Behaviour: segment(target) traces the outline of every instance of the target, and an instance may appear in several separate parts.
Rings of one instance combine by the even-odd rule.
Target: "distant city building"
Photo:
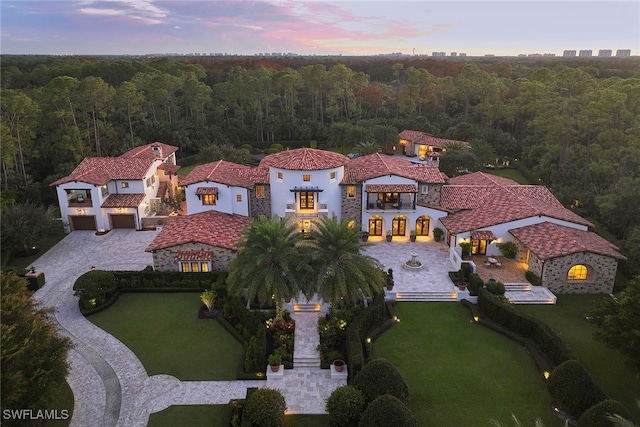
[[[610,49],[600,49],[598,53],[598,57],[611,57],[612,55],[612,50]]]
[[[631,56],[631,50],[629,49],[618,49],[616,53],[616,57],[627,57]]]
[[[553,53],[546,53],[542,55],[544,56],[542,57],[553,57],[557,56]]]
[[[592,55],[592,50],[581,50],[580,49],[578,57],[591,57]]]
[[[563,57],[575,57],[576,55],[576,50],[564,50],[563,55]]]
[[[496,55],[494,54],[486,54],[483,56],[488,57],[493,57]]]
[[[457,52],[451,52],[450,55],[452,57],[457,57],[458,53],[457,55]]]
[[[538,53],[533,53],[535,54],[530,54],[527,56],[532,57],[542,57],[542,55]]]
[[[435,57],[446,57],[446,52],[432,52],[432,56]]]
[[[465,57],[468,55],[465,53],[459,53],[459,56],[461,57]]]

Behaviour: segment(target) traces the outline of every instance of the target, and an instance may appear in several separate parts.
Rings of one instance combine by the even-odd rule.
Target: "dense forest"
[[[640,271],[640,58],[428,58],[202,57],[116,58],[96,57],[2,56],[1,77],[2,207],[10,205],[14,200],[44,205],[55,204],[55,196],[48,183],[69,173],[84,156],[114,156],[139,145],[157,141],[179,146],[182,159],[222,145],[266,147],[273,143],[295,146],[314,141],[349,149],[354,143],[390,144],[402,129],[422,130],[444,138],[468,141],[476,148],[477,161],[504,159],[551,189],[563,203],[600,226],[596,230],[621,247],[630,260],[621,267],[627,274]]]

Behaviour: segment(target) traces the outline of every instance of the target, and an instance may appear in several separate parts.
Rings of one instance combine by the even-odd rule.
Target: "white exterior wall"
[[[247,189],[240,187],[231,186],[214,182],[199,182],[185,187],[185,194],[187,205],[187,214],[193,214],[212,210],[231,214],[233,213],[246,216],[249,216],[249,195]],[[217,201],[215,205],[203,205],[202,200],[196,194],[197,188],[201,187],[208,188],[218,187]],[[236,197],[238,194],[242,196],[242,201],[238,202]]]
[[[587,231],[588,227],[570,222],[542,216],[538,217],[532,217],[488,227],[481,228],[484,230],[491,230],[496,238],[494,241],[487,245],[486,256],[500,256],[501,254],[498,247],[499,244],[514,240],[514,238],[508,230],[545,222],[548,222],[573,228],[580,230]],[[470,241],[471,232],[465,232],[457,234],[455,244],[453,239],[451,241],[453,246],[458,247],[460,242],[464,240]]]
[[[296,202],[296,195],[291,190],[296,187],[301,188],[308,187],[313,188],[317,187],[323,191],[316,194],[315,206],[314,210],[317,212],[320,204],[327,204],[327,214],[329,217],[334,216],[339,220],[341,215],[341,190],[339,184],[343,177],[345,168],[341,167],[324,170],[302,171],[281,169],[270,166],[270,183],[271,195],[272,215],[277,215],[282,218],[286,215],[287,204],[292,204]],[[310,175],[310,181],[303,181],[303,175]],[[332,180],[330,176],[332,172],[335,172],[336,178]],[[278,179],[278,172],[282,173],[283,179]]]

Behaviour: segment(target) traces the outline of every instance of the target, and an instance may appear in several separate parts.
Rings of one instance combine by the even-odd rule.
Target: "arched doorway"
[[[369,229],[368,231],[370,236],[382,236],[383,234],[383,217],[377,215],[372,217],[369,220]]]
[[[430,217],[426,215],[425,215],[418,217],[416,220],[416,226],[415,228],[417,237],[418,236],[428,236],[429,234],[430,221]]]
[[[395,236],[405,236],[406,234],[406,217],[401,215],[394,217],[392,221],[392,235]]]

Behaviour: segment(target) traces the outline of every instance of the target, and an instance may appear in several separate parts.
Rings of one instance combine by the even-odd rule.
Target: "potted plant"
[[[394,286],[394,284],[393,269],[389,268],[386,274],[386,283],[385,285],[387,290],[389,291],[393,290]]]
[[[334,367],[336,372],[342,372],[344,368],[345,364],[344,360],[341,359],[337,359],[333,361],[333,365]]]
[[[416,240],[416,232],[415,230],[411,230],[410,233],[410,240],[411,242],[415,242]]]
[[[437,227],[433,229],[433,233],[434,239],[438,243],[441,239],[444,232],[441,228]]]
[[[268,357],[268,362],[270,366],[272,372],[278,372],[280,368],[281,363],[281,359],[282,359],[280,354],[276,352],[275,352]]]
[[[465,242],[460,242],[459,246],[461,247],[462,257],[464,259],[468,258],[470,254],[471,248],[471,243],[469,242],[463,241]]]
[[[391,242],[392,240],[392,234],[391,230],[387,230],[386,235],[386,240],[387,242]]]
[[[365,231],[362,231],[361,234],[361,238],[363,242],[367,242],[369,237],[369,232]]]

